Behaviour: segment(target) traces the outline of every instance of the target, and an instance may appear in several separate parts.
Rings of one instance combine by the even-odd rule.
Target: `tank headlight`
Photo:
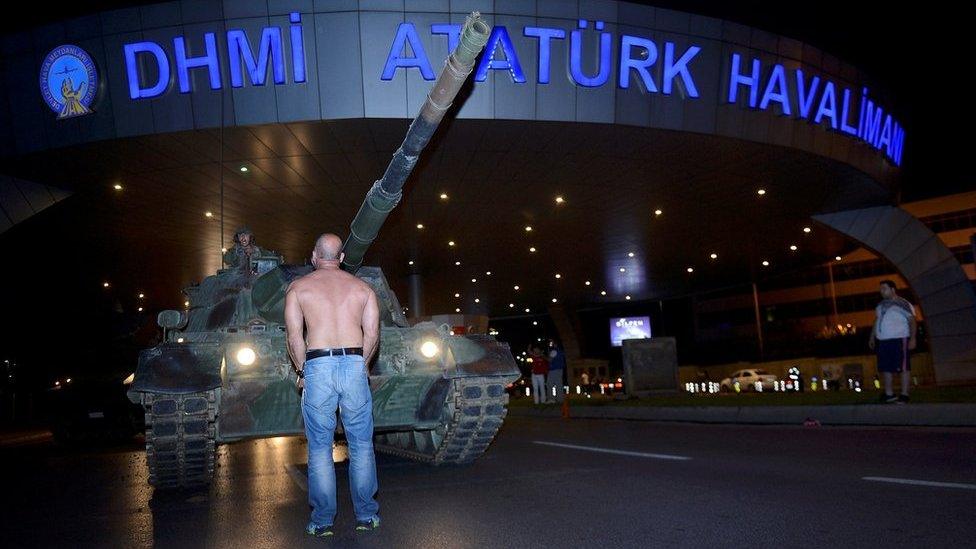
[[[435,342],[431,341],[427,341],[422,344],[421,349],[421,353],[424,357],[429,359],[435,357],[440,351],[439,347]]]
[[[253,349],[249,347],[242,347],[237,353],[236,358],[238,363],[244,366],[249,366],[253,364],[256,359],[256,355]]]

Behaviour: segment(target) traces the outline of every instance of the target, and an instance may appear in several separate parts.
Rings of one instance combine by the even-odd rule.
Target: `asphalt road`
[[[972,527],[976,518],[976,429],[751,427],[614,421],[509,418],[489,452],[472,466],[434,468],[393,457],[379,456],[381,530],[355,534],[344,463],[338,466],[340,508],[334,539],[314,540],[302,535],[309,514],[304,483],[306,446],[302,438],[255,440],[220,447],[216,479],[210,490],[155,494],[147,484],[140,442],[111,447],[64,449],[47,440],[2,447],[2,545],[6,547],[290,547],[294,546],[381,547],[941,547],[975,546]]]

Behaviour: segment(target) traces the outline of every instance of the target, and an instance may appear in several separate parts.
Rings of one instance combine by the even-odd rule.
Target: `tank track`
[[[453,394],[446,399],[442,416],[442,423],[435,430],[380,433],[374,438],[374,448],[381,452],[435,465],[448,464],[463,464],[472,462],[485,452],[499,430],[507,413],[508,395],[505,391],[506,378],[494,377],[454,379],[453,383]]]
[[[146,452],[150,484],[157,488],[184,488],[207,485],[212,480],[215,464],[215,422],[217,414],[217,398],[216,389],[204,392],[185,394],[144,393],[143,398],[146,423]]]

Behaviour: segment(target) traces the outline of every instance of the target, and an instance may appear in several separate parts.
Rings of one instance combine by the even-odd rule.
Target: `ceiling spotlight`
[[[476,278],[472,278],[471,281],[472,283],[476,283],[477,281],[477,279]]]
[[[789,247],[791,251],[797,251],[797,249],[798,249],[796,245],[792,245]]]
[[[804,227],[803,230],[804,233],[809,233],[811,232],[811,228],[809,227]]]
[[[211,218],[213,217],[213,213],[209,211],[208,211],[204,214],[206,218]]]
[[[440,195],[440,199],[442,200],[446,200],[448,199],[448,195],[445,193],[441,193]]]
[[[688,273],[692,273],[694,272],[694,268],[689,266],[686,270]]]
[[[757,190],[757,194],[760,196],[762,196],[766,194],[766,190],[761,188]]]
[[[604,290],[602,291],[601,292],[601,296],[606,296],[607,294],[608,293]]]
[[[710,256],[711,259],[717,259],[718,255],[715,253],[711,253]]]
[[[512,287],[514,288],[513,289],[517,291],[520,289],[520,286],[516,285]]]
[[[461,311],[461,309],[460,308],[456,308],[455,311],[456,313],[460,313]]]
[[[654,212],[655,216],[659,216],[663,214],[663,211],[660,209],[656,209]]]
[[[524,309],[526,313],[530,313],[530,308],[525,308],[527,309]]]
[[[526,232],[531,232],[533,230],[531,226],[526,226],[525,229]]]
[[[762,262],[762,266],[766,267],[770,264],[768,260],[763,260]]]
[[[184,304],[185,307],[189,307],[190,306],[190,302],[189,301],[185,301]]]
[[[452,240],[448,242],[448,245],[451,247],[455,246],[455,242]]]
[[[145,294],[144,293],[141,293],[137,295],[139,299],[143,299],[145,298]]]
[[[629,254],[628,252],[628,257],[633,258],[635,256],[634,252],[630,252]]]
[[[454,296],[456,298],[460,298],[460,293],[455,293]]]
[[[557,279],[561,279],[561,274],[557,273],[556,275],[555,273],[555,278]]]
[[[113,188],[117,191],[121,191],[123,188],[121,184],[116,183],[116,184],[113,185]]]
[[[473,301],[476,303],[480,303],[480,299],[478,298],[477,298]]]
[[[424,229],[424,225],[422,223],[418,223],[416,226],[416,228],[420,230]]]
[[[536,248],[534,247],[530,247],[529,250],[531,253],[535,253],[536,252]]]
[[[533,326],[537,326],[538,324],[538,322],[537,321],[533,321],[532,324]]]
[[[585,281],[585,285],[588,286],[592,285],[591,284],[591,282],[589,281]]]
[[[416,263],[412,260],[410,260],[409,262],[408,260],[408,265],[412,266]]]
[[[620,267],[622,268],[619,268],[619,272],[624,273],[626,272],[626,269],[624,267]]]
[[[561,196],[556,196],[555,199],[556,204],[563,204],[564,202],[564,198]]]
[[[222,253],[226,253],[227,252],[227,248],[226,247],[222,247],[221,250]]]
[[[238,169],[243,173],[247,173],[249,170],[247,166],[243,165]]]
[[[103,286],[104,288],[108,288],[110,287],[110,283],[106,281],[107,282],[103,282]]]
[[[455,264],[456,266],[460,266],[461,264],[461,262],[460,261],[456,261]]]
[[[514,306],[514,303],[510,303],[509,306],[509,308],[514,308],[515,304]]]
[[[143,307],[139,307],[138,310],[138,312],[143,312]]]
[[[838,255],[839,256],[835,256],[835,261],[841,261],[842,259],[842,257]]]
[[[552,303],[556,303],[558,302],[557,298],[552,298]]]
[[[486,276],[491,276],[492,272],[491,271],[487,271],[486,274]]]
[[[631,300],[631,296],[627,295],[625,296],[625,300]]]

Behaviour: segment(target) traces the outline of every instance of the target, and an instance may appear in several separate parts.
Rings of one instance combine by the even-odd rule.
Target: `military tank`
[[[215,468],[216,445],[243,439],[303,434],[300,394],[287,352],[283,300],[290,282],[312,271],[310,266],[285,265],[282,256],[257,247],[246,232],[235,236],[235,247],[224,256],[228,266],[187,290],[187,309],[160,312],[157,323],[164,329],[163,343],[142,351],[128,397],[145,408],[147,461],[150,483],[159,489],[209,484]],[[436,465],[469,463],[484,453],[502,425],[509,401],[504,387],[520,375],[508,346],[487,335],[452,335],[449,327],[426,322],[410,326],[381,269],[361,266],[363,258],[389,213],[398,203],[406,180],[473,67],[488,38],[489,28],[476,11],[467,18],[458,43],[381,179],[375,182],[350,226],[350,234],[344,243],[343,268],[370,284],[379,299],[381,318],[379,354],[368,377],[373,398],[375,449]]]

